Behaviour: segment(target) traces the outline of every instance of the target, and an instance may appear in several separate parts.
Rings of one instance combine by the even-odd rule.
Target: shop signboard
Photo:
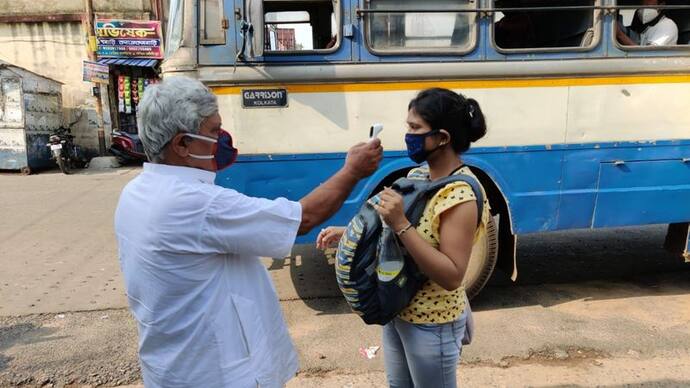
[[[83,61],[83,79],[85,82],[89,82],[107,84],[109,83],[109,67],[106,65],[100,64],[96,62],[87,61]]]
[[[105,20],[99,19],[95,21],[97,41],[97,53],[100,58],[138,58],[163,59],[163,53],[161,27],[160,21],[119,20],[109,19]]]

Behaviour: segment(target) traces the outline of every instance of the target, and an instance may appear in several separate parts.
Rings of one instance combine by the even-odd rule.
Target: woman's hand
[[[343,227],[327,227],[329,228],[322,229],[317,238],[316,245],[319,250],[324,250],[335,247],[347,229]]]
[[[379,202],[375,208],[385,222],[394,232],[398,232],[407,227],[410,223],[405,214],[404,213],[404,206],[403,197],[398,193],[390,188],[385,188],[379,195]]]

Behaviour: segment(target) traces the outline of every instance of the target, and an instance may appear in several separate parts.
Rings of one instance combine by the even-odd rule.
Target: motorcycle
[[[86,164],[86,160],[80,147],[73,142],[74,136],[67,131],[69,130],[61,129],[56,131],[53,135],[50,135],[49,140],[46,146],[50,148],[52,156],[60,169],[65,174],[70,174],[71,170],[75,168],[83,168]]]
[[[138,163],[147,161],[147,158],[144,152],[142,143],[138,135],[123,131],[112,131],[110,151],[117,159],[120,164]]]

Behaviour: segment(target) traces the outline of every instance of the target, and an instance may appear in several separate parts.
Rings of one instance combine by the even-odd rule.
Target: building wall
[[[91,95],[91,84],[82,81],[82,61],[88,58],[86,47],[86,34],[80,21],[39,21],[35,22],[0,22],[0,59],[53,79],[63,82],[63,115],[64,125],[69,126],[76,137],[75,142],[92,152],[96,152],[98,148],[97,128],[98,124],[95,108],[95,100]],[[0,20],[6,21],[20,16],[23,20],[46,20],[45,15],[76,15],[84,12],[84,0],[0,0]],[[151,0],[94,0],[94,9],[98,17],[149,19],[151,10]],[[110,120],[106,117],[106,132]]]
[[[80,13],[84,11],[84,0],[0,0],[0,14],[7,15],[53,14]],[[151,9],[151,0],[93,0],[93,4],[95,12],[110,12],[114,13],[121,12],[149,12]]]

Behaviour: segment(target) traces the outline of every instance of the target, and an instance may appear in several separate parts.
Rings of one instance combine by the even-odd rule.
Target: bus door
[[[236,0],[198,0],[198,63],[202,66],[207,65],[212,66],[227,65],[231,65],[235,63],[236,54],[238,49],[236,36],[239,31],[239,27],[235,11],[236,7]]]

